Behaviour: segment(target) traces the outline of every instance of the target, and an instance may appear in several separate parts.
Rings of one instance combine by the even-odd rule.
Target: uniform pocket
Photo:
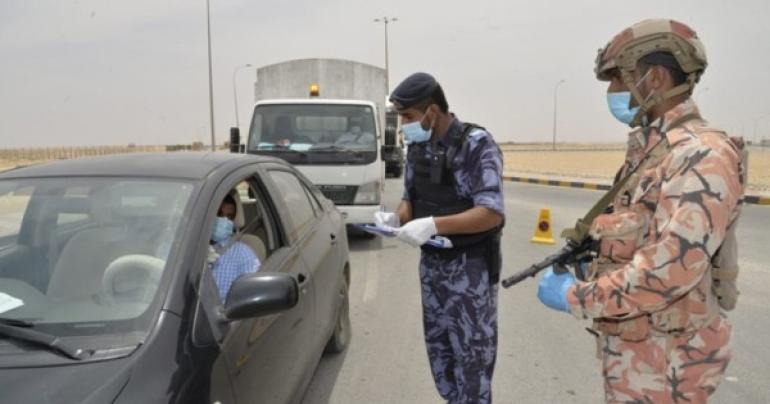
[[[637,248],[642,244],[648,229],[648,223],[644,216],[632,211],[625,211],[616,213],[599,215],[592,224],[590,233],[593,238],[601,240],[600,245],[600,255],[609,258],[614,262],[629,262]]]

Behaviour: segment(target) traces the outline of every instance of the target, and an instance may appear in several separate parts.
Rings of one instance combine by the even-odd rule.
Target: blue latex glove
[[[577,281],[572,273],[568,272],[560,274],[554,274],[553,267],[549,267],[545,272],[539,283],[538,292],[538,297],[541,302],[550,308],[568,313],[570,313],[570,309],[567,300],[567,290]]]

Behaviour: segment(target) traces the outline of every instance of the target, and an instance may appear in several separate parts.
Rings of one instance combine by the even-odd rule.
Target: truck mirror
[[[240,144],[240,133],[238,127],[230,127],[230,153],[239,153],[241,149]]]

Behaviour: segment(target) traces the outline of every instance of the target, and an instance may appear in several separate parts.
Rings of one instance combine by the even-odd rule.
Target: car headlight
[[[354,204],[377,204],[380,202],[381,192],[381,181],[373,181],[359,186],[354,200]]]

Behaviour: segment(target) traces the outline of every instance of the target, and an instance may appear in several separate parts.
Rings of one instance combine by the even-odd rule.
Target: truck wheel
[[[349,312],[349,307],[348,284],[347,278],[343,276],[338,296],[339,302],[339,306],[336,318],[336,322],[334,330],[325,348],[325,352],[335,354],[344,351],[348,344],[351,337],[351,328]]]

